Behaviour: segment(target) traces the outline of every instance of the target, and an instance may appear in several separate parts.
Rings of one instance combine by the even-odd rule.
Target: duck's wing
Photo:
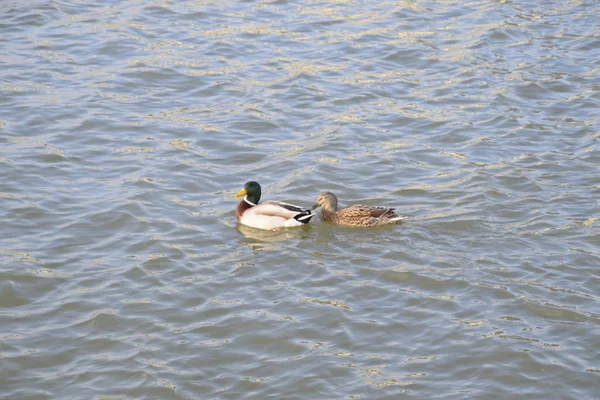
[[[299,214],[310,214],[310,211],[304,208],[291,204],[282,202],[274,201],[267,201],[262,203],[261,203],[252,208],[252,211],[257,214],[264,215],[281,217],[287,219],[291,219],[295,217]]]
[[[395,215],[393,208],[355,204],[346,208],[342,209],[338,211],[338,217],[353,218],[370,218],[368,217],[378,218],[384,215]]]
[[[276,201],[269,201],[265,203],[268,203],[273,204],[284,208],[290,211],[297,212],[304,212],[308,209],[299,206],[288,203]]]
[[[383,217],[390,218],[397,217],[396,213],[394,212],[395,208],[379,207],[371,207],[370,215],[373,217],[378,218]]]

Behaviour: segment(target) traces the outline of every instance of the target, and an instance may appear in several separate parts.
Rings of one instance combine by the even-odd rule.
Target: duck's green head
[[[244,186],[234,197],[246,196],[247,200],[257,205],[261,196],[261,188],[258,183],[254,181],[249,181]]]

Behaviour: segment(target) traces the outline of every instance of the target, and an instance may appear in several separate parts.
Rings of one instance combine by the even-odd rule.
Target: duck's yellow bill
[[[246,195],[247,193],[245,189],[246,188],[242,188],[238,193],[234,195],[234,197],[238,197]]]

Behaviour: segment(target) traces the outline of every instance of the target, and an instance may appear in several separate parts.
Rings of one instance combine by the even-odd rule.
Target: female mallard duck
[[[258,204],[261,196],[261,186],[256,182],[252,181],[246,183],[244,186],[234,197],[245,196],[238,204],[236,210],[236,217],[239,222],[244,225],[260,229],[276,229],[286,227],[300,226],[309,222],[314,215],[310,210],[286,203],[274,201],[269,201]]]
[[[320,214],[322,220],[341,225],[352,226],[369,227],[388,224],[402,220],[404,216],[399,216],[394,212],[394,208],[390,208],[374,206],[360,205],[354,205],[338,210],[338,198],[332,193],[328,192],[324,192],[319,195],[316,204],[312,207],[312,211],[318,207],[322,207]]]

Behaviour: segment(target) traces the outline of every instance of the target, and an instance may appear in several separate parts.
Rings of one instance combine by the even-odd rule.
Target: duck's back
[[[346,208],[336,211],[335,220],[331,221],[342,225],[357,226],[374,226],[394,222],[398,217],[393,208],[355,204]]]

